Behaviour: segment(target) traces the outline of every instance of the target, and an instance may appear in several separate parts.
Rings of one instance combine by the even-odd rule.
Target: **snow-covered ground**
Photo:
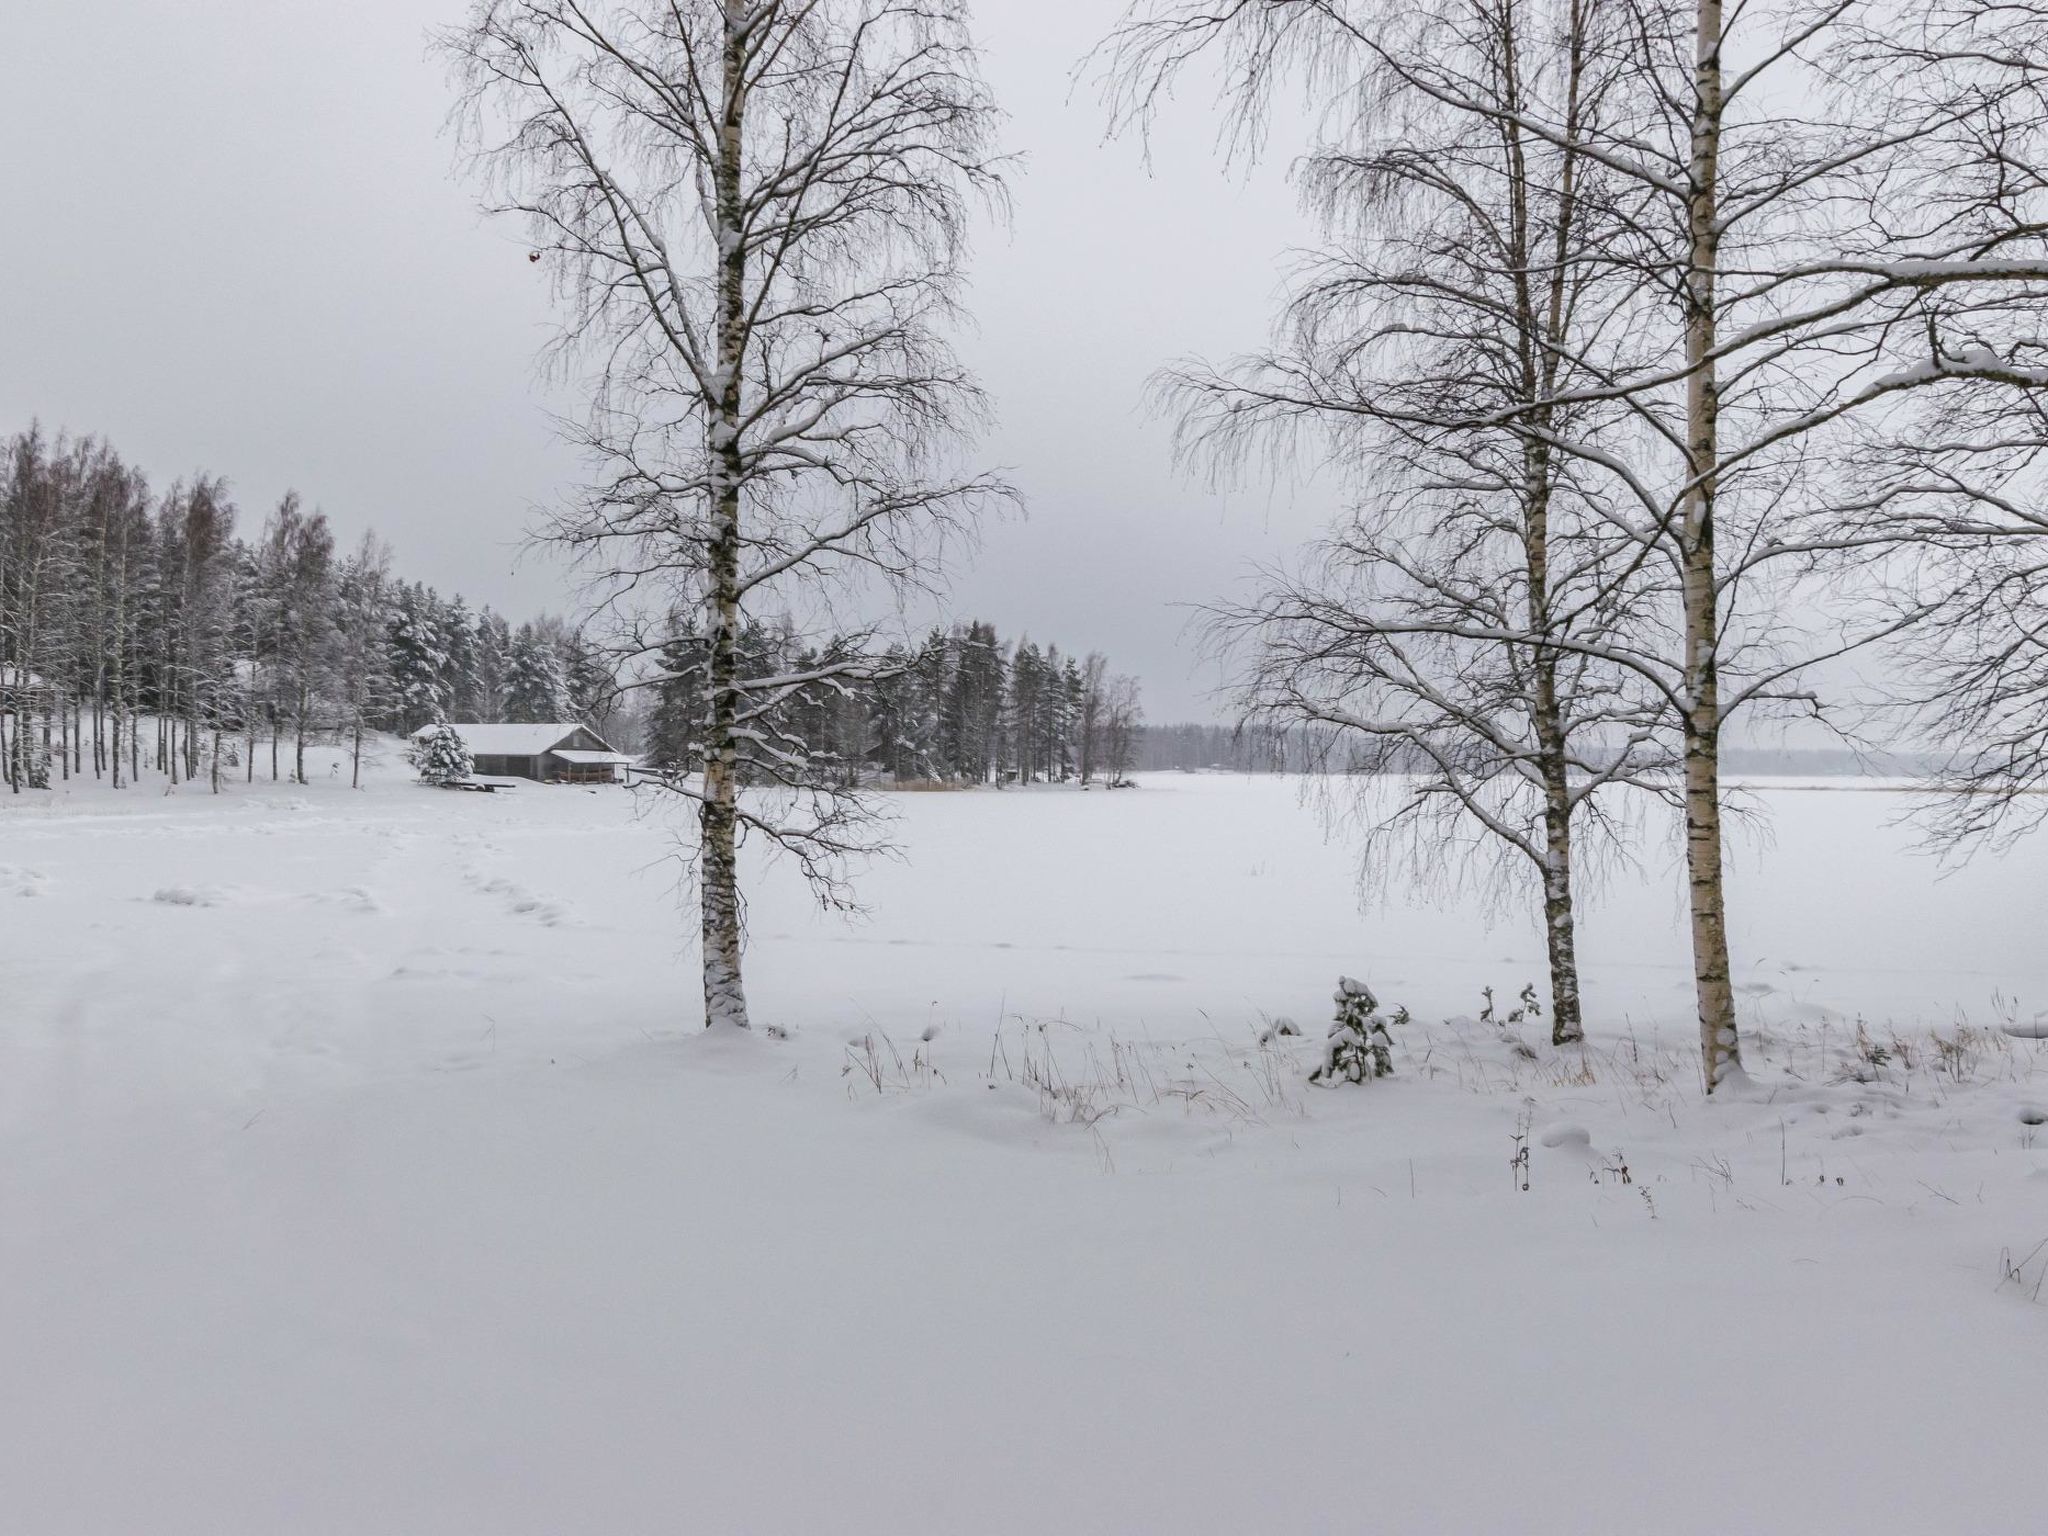
[[[1356,908],[1354,870],[1285,782],[1162,776],[1133,793],[931,793],[897,798],[906,857],[869,873],[865,922],[815,914],[784,871],[755,882],[752,1003],[790,1038],[724,1042],[697,1035],[666,829],[619,790],[427,791],[388,766],[369,785],[80,792],[0,804],[0,1531],[28,1536],[500,1536],[701,1532],[1915,1532],[2034,1529],[2047,1517],[2048,1071],[2031,1033],[2048,1002],[2048,839],[1949,876],[1909,852],[1897,791],[1759,787],[1768,828],[1736,869],[1737,952],[1761,1096],[1707,1106],[1696,1090],[1676,881],[1662,852],[1611,882],[1587,918],[1591,1046],[1561,1054],[1468,1017],[1541,976],[1534,930],[1467,902]],[[1412,1010],[1392,1081],[1326,1092],[1303,1081],[1340,972]],[[1301,1019],[1307,1037],[1257,1043],[1277,1014]]]

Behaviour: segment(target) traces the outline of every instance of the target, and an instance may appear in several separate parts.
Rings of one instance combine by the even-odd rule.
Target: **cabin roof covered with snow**
[[[588,727],[577,722],[528,723],[479,723],[447,722],[459,735],[472,755],[494,757],[535,757],[549,752],[580,732],[599,742],[604,740]],[[435,725],[428,725],[413,734],[418,738],[435,729]]]

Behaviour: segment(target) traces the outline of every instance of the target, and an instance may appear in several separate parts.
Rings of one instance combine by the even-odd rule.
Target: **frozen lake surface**
[[[383,771],[369,785],[79,792],[0,806],[0,1527],[41,1536],[800,1531],[1916,1532],[2032,1526],[2048,1498],[2038,1456],[2048,1315],[2048,1076],[2033,1034],[2048,1003],[2048,838],[1948,874],[1913,852],[1898,790],[1757,785],[1758,824],[1733,868],[1736,961],[1761,1095],[1710,1107],[1698,1095],[1678,880],[1663,844],[1594,894],[1585,923],[1589,1047],[1562,1053],[1470,1017],[1543,976],[1535,926],[1469,895],[1357,905],[1357,867],[1285,781],[1169,775],[1130,793],[986,792],[895,796],[904,856],[868,872],[861,920],[814,912],[786,869],[756,871],[750,968],[754,1016],[789,1039],[703,1039],[666,825],[616,789],[445,795]],[[1391,1081],[1327,1093],[1304,1082],[1341,973],[1412,1011]],[[1259,1045],[1263,1024],[1285,1013],[1307,1036]]]

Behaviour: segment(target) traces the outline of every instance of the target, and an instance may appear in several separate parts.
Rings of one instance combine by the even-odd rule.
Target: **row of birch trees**
[[[1955,753],[1956,829],[1996,829],[2043,777],[2042,559],[2048,270],[2048,7],[2022,0],[1555,0],[1147,0],[1111,36],[1099,57],[1119,122],[1143,127],[1176,84],[1216,82],[1231,153],[1287,153],[1318,238],[1295,262],[1270,347],[1227,363],[1175,365],[1160,383],[1189,459],[1225,476],[1311,462],[1344,484],[1349,510],[1313,550],[1211,618],[1252,721],[1318,728],[1348,762],[1409,765],[1359,801],[1374,862],[1438,867],[1459,846],[1522,873],[1541,900],[1558,1042],[1581,1034],[1575,903],[1582,875],[1619,849],[1640,805],[1668,805],[1681,821],[1705,1085],[1711,1093],[1743,1078],[1728,942],[1722,745],[1752,717],[1828,718],[1845,676],[1905,677],[1892,701]],[[1280,122],[1307,122],[1305,142],[1273,143]]]
[[[2048,371],[2035,326],[2047,279],[2042,9],[2026,0],[1359,0],[1141,0],[1098,55],[1117,121],[1140,125],[1180,82],[1212,79],[1233,152],[1269,151],[1281,99],[1307,101],[1308,140],[1286,146],[1319,237],[1297,260],[1271,347],[1228,364],[1175,367],[1162,381],[1186,454],[1222,475],[1319,463],[1349,487],[1351,514],[1261,594],[1212,615],[1254,722],[1310,732],[1403,797],[1370,818],[1378,834],[1442,869],[1460,846],[1502,855],[1541,892],[1558,1040],[1579,1035],[1577,891],[1645,804],[1668,804],[1682,822],[1701,1044],[1710,1092],[1742,1079],[1725,915],[1723,742],[1748,717],[1822,714],[1824,686],[1862,654],[1915,655],[1965,742],[1991,742],[1971,804],[1995,821],[2040,750],[2030,556],[2045,529],[2031,492]],[[790,614],[821,635],[835,601],[937,585],[948,544],[1014,495],[967,458],[987,403],[953,350],[968,230],[982,207],[1002,207],[1005,171],[962,0],[481,0],[440,39],[461,91],[458,115],[491,209],[520,221],[563,312],[557,360],[589,380],[588,487],[545,531],[580,562],[624,657],[645,665],[680,631],[702,638],[702,708],[676,792],[694,802],[706,1021],[745,1027],[738,846],[754,836],[794,858],[828,901],[843,899],[846,860],[875,845],[873,814],[814,745],[784,730],[791,698],[874,675],[878,658],[859,640],[755,668],[748,638]]]
[[[228,777],[306,780],[308,743],[339,738],[351,745],[351,780],[358,778],[366,732],[411,729],[435,718],[603,721],[618,710],[619,691],[603,655],[554,618],[512,628],[501,616],[396,577],[387,546],[370,534],[344,554],[324,515],[290,493],[244,538],[226,481],[203,473],[153,492],[146,477],[100,438],[51,436],[34,427],[6,441],[0,467],[0,775],[14,794],[85,776],[127,787],[152,774],[172,784],[203,778],[217,792]]]

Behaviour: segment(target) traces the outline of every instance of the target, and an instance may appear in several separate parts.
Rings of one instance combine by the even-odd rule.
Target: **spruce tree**
[[[505,681],[504,715],[507,721],[522,723],[549,723],[562,721],[568,711],[555,647],[530,624],[522,625],[513,641]]]
[[[433,617],[433,595],[420,584],[399,587],[393,610],[390,634],[390,672],[395,723],[401,732],[409,734],[428,722],[445,719],[446,703],[442,682],[446,669],[441,638]]]
[[[435,726],[413,746],[411,758],[424,784],[443,786],[468,780],[473,774],[473,759],[465,741],[454,726],[444,722]]]

